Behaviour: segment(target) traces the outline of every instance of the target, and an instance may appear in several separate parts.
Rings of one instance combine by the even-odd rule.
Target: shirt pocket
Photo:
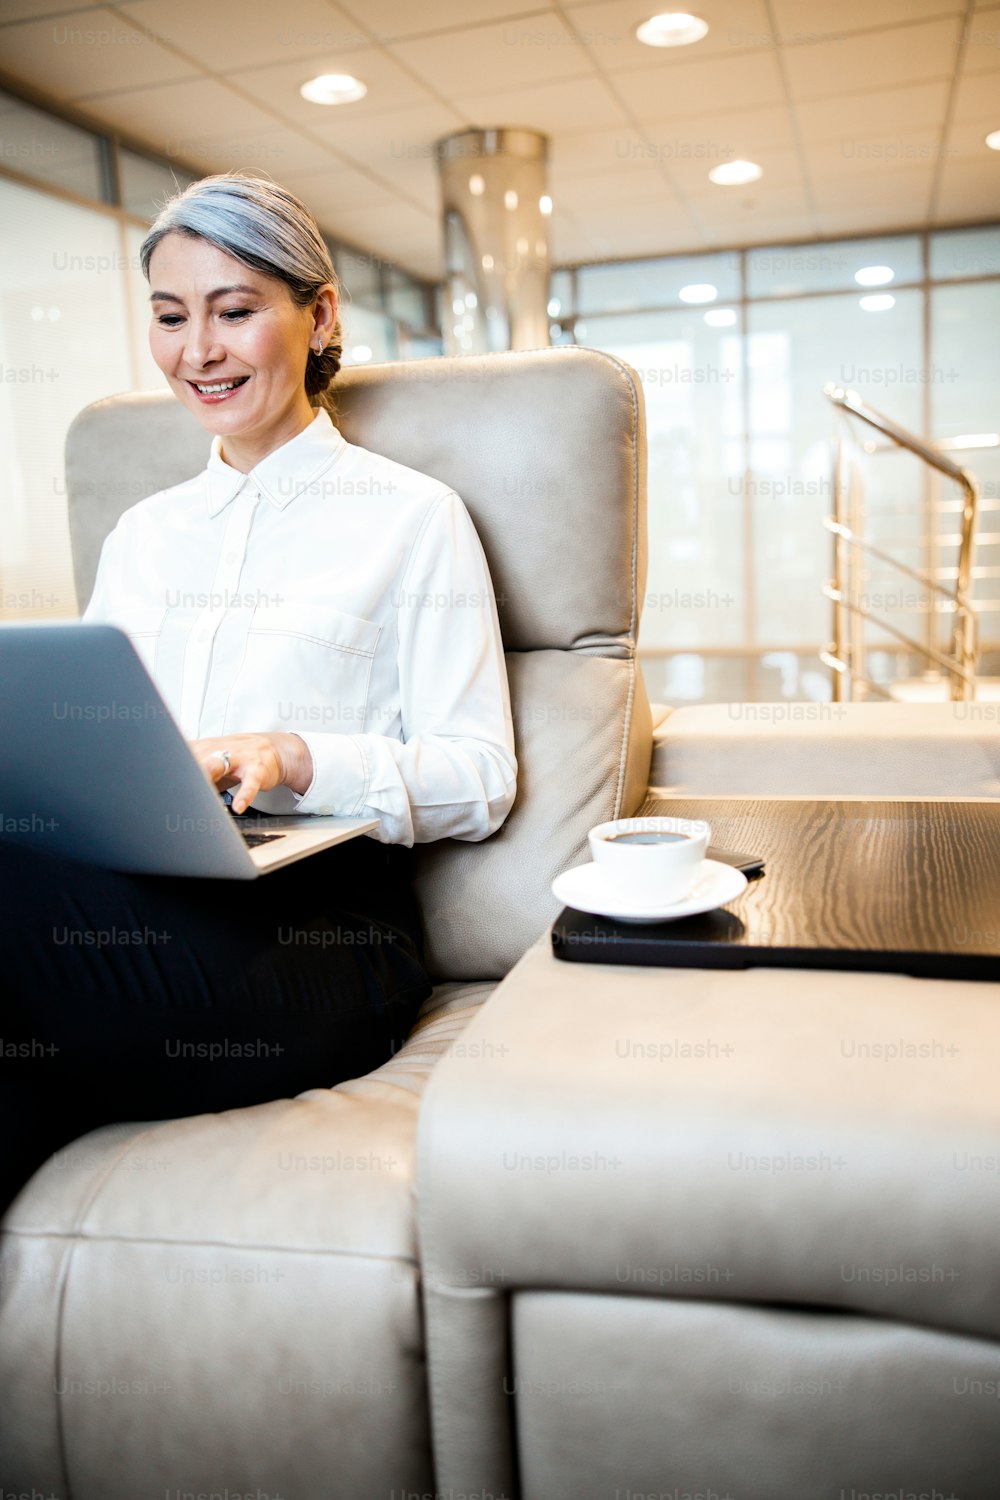
[[[324,605],[288,604],[255,609],[249,624],[243,660],[227,707],[226,726],[227,730],[310,729],[354,733],[364,730],[374,658],[382,626]]]

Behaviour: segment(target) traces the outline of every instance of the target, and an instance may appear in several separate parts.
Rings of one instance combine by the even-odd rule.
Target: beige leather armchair
[[[0,1317],[0,1474],[4,1489],[75,1500],[160,1500],[177,1492],[224,1492],[296,1500],[394,1500],[435,1491],[414,1205],[415,1137],[422,1092],[440,1056],[461,1048],[464,1028],[517,959],[545,931],[558,906],[548,888],[553,874],[583,859],[590,825],[634,810],[645,793],[651,749],[650,711],[634,652],[646,566],[644,417],[638,379],[623,363],[589,350],[558,350],[347,370],[338,380],[338,421],[347,438],[445,480],[463,496],[490,562],[507,652],[520,774],[517,802],[501,831],[480,845],[448,841],[422,848],[417,881],[435,990],[404,1049],[372,1075],[257,1107],[157,1124],[123,1123],[94,1132],[51,1158],[13,1204],[4,1221]],[[205,435],[170,396],[130,394],[95,404],[76,419],[66,449],[70,516],[80,605],[89,597],[101,541],[125,506],[198,470],[208,453]]]

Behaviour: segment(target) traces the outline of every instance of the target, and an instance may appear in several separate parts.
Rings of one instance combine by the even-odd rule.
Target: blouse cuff
[[[307,731],[299,735],[308,747],[313,763],[313,778],[308,788],[298,801],[296,812],[302,814],[359,816],[367,801],[370,775],[360,736]]]

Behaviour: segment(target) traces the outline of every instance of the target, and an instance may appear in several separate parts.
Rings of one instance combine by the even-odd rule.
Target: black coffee
[[[606,842],[616,842],[626,844],[663,844],[685,842],[689,840],[689,835],[680,833],[649,831],[625,832],[608,836]]]

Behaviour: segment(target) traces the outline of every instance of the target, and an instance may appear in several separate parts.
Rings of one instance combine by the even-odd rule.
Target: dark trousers
[[[115,1121],[160,1119],[247,1106],[363,1075],[388,1058],[405,1038],[431,985],[424,968],[423,935],[408,868],[414,851],[361,837],[250,882],[125,875],[36,852],[0,839],[0,1213],[45,1157],[88,1130]]]

